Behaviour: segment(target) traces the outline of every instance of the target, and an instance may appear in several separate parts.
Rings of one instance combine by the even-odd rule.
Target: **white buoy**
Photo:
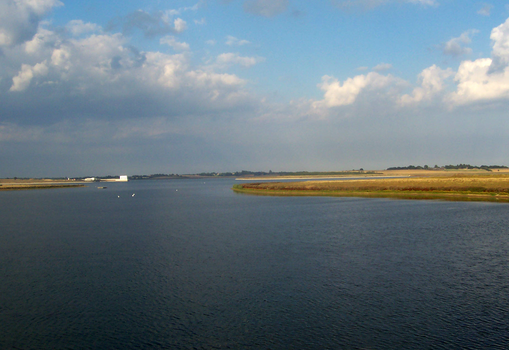
[[[133,193],[132,196],[133,197],[136,195]]]
[[[118,197],[119,198],[120,198],[119,194]]]

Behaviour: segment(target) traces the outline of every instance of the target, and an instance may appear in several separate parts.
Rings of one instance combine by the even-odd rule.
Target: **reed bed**
[[[347,196],[382,197],[409,198],[454,198],[468,200],[509,200],[509,175],[458,175],[452,176],[401,178],[334,181],[279,182],[267,183],[252,183],[233,186],[234,190],[240,192],[260,194],[289,195],[324,195]]]

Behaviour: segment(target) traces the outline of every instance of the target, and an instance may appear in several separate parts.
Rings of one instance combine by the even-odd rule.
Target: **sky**
[[[74,177],[100,175],[181,174],[248,170],[257,171],[333,171],[357,169],[384,169],[392,166],[461,164],[484,165],[509,165],[509,1],[425,0],[121,0],[1,0],[0,5],[0,177]]]

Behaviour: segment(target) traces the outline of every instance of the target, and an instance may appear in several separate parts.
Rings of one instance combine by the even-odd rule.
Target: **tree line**
[[[412,165],[401,167],[390,167],[386,170],[425,170],[436,169],[434,170],[443,169],[451,170],[468,169],[481,169],[489,171],[493,169],[505,169],[509,167],[501,165],[484,165],[478,166],[467,164],[459,164],[455,165],[450,165],[440,166],[436,165],[432,168],[427,165],[421,166],[420,165],[416,166]]]

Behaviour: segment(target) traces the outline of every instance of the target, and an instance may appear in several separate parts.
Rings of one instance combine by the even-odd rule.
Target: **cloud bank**
[[[52,8],[63,5],[59,0],[37,0],[27,1],[5,0],[0,3],[0,46],[7,46],[11,47],[19,44],[31,39],[36,33],[41,20]]]
[[[73,19],[60,29],[43,22],[44,16],[62,3],[48,0],[9,1],[0,5],[11,12],[13,18],[0,21],[0,160],[6,170],[0,176],[19,176],[8,171],[30,171],[30,163],[38,165],[43,173],[27,175],[56,176],[71,169],[77,173],[110,169],[120,172],[167,172],[220,170],[285,165],[287,170],[318,168],[344,169],[338,158],[350,166],[367,167],[359,162],[382,166],[421,155],[440,154],[446,148],[450,155],[461,155],[465,148],[480,159],[490,154],[468,146],[479,132],[505,145],[503,128],[484,127],[479,118],[485,110],[502,121],[509,105],[509,19],[491,30],[491,55],[472,60],[464,59],[455,69],[434,64],[423,68],[412,82],[399,77],[397,64],[382,63],[342,78],[334,77],[331,72],[324,72],[316,78],[316,97],[299,96],[283,101],[252,88],[255,83],[241,74],[271,65],[270,59],[241,51],[252,47],[247,40],[228,35],[224,43],[229,50],[203,56],[185,37],[187,23],[179,14],[193,9],[151,13],[138,11],[118,20],[116,25],[105,29],[96,24]],[[476,31],[470,30],[448,41],[441,47],[444,54],[460,57],[472,54],[470,43]],[[246,1],[252,13],[266,17],[277,16],[288,9],[288,1]],[[158,39],[159,47],[146,50],[137,48],[129,34],[132,30]],[[360,1],[361,6],[381,6],[389,1]],[[416,5],[433,6],[435,1],[412,1]],[[37,162],[44,158],[48,166]],[[27,160],[20,165],[18,159]]]

